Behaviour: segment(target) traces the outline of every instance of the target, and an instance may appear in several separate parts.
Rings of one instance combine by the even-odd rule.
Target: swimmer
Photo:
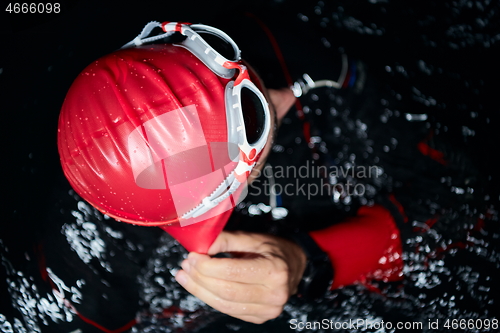
[[[121,49],[96,61],[83,70],[68,92],[59,119],[58,146],[64,173],[77,193],[101,212],[117,220],[143,226],[159,226],[177,239],[190,253],[175,278],[186,290],[217,310],[248,322],[261,323],[279,316],[290,296],[296,294],[308,300],[320,297],[328,290],[358,281],[378,270],[391,271],[390,278],[401,278],[402,262],[381,263],[380,258],[389,253],[402,253],[399,232],[393,217],[387,209],[378,205],[361,207],[355,216],[315,231],[290,230],[279,235],[241,231],[222,231],[236,205],[244,199],[248,186],[261,172],[270,153],[279,124],[296,101],[293,89],[267,89],[255,70],[247,63],[241,60],[239,47],[228,35],[214,27],[175,22],[148,23],[140,35]],[[164,32],[160,36],[148,37],[154,28],[161,28]],[[221,258],[218,253],[230,253],[229,257]]]

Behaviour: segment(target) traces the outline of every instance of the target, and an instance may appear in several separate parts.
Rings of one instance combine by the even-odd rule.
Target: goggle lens
[[[245,87],[242,87],[241,92],[241,105],[247,140],[250,145],[254,144],[261,138],[264,131],[265,125],[265,113],[264,106],[262,102],[258,96],[251,90]]]

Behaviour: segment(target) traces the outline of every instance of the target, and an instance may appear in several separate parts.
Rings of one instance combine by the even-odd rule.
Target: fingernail
[[[184,260],[181,265],[182,269],[187,273],[189,273],[191,268],[191,267],[190,263],[186,260]]]
[[[184,286],[187,282],[187,277],[185,272],[181,271],[180,271],[176,274],[175,278],[178,283]]]

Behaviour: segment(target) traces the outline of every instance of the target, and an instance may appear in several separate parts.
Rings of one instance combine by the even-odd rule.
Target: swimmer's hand
[[[192,252],[182,264],[182,269],[176,274],[176,280],[189,292],[217,310],[239,319],[258,324],[277,317],[281,314],[284,306],[290,296],[297,292],[297,287],[303,274],[306,264],[306,257],[301,248],[295,243],[270,235],[240,232],[222,232],[208,251],[208,256]],[[213,258],[209,256],[225,252],[232,253],[233,258]]]

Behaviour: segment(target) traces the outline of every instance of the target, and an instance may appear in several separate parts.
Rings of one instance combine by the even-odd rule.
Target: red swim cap
[[[170,45],[150,45],[141,47],[120,50],[91,63],[74,81],[65,99],[59,119],[58,148],[64,172],[71,185],[80,196],[102,212],[118,220],[140,225],[160,226],[172,234],[189,250],[205,252],[223,227],[235,203],[233,197],[226,200],[231,207],[220,205],[198,218],[206,222],[179,226],[182,215],[197,205],[219,185],[237,164],[228,157],[226,110],[224,92],[228,80],[216,75],[188,50]],[[199,233],[204,232],[201,240]]]

